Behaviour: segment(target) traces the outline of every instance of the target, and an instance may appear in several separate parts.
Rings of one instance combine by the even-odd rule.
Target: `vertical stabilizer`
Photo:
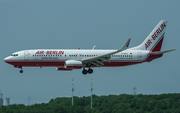
[[[143,43],[138,46],[137,46],[131,49],[137,50],[141,50],[156,51],[160,51],[161,49],[162,43],[164,38],[166,25],[167,25],[167,21],[165,20],[161,20],[152,31],[143,42]]]

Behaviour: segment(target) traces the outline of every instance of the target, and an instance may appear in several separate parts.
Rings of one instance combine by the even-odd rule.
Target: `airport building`
[[[3,101],[3,106],[7,106],[10,105],[10,98],[4,98]]]
[[[0,106],[6,106],[10,105],[10,98],[4,98],[4,100],[2,96],[3,96],[2,92],[0,95],[1,95],[0,100]]]

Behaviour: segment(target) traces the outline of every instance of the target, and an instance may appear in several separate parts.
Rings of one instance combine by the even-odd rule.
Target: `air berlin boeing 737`
[[[45,49],[25,50],[13,53],[12,55],[5,58],[4,61],[14,66],[14,67],[21,68],[20,73],[23,73],[22,67],[52,67],[56,67],[57,70],[67,70],[67,71],[75,69],[79,69],[83,68],[83,69],[82,73],[85,74],[89,73],[89,74],[93,73],[92,67],[108,67],[125,66],[137,64],[145,62],[149,62],[153,60],[162,57],[163,53],[169,52],[175,50],[175,49],[163,51],[161,51],[161,48],[163,41],[165,33],[167,22],[166,20],[161,20],[157,25],[142,43],[138,46],[131,48],[127,49],[129,45],[130,42],[130,38],[126,43],[121,49],[115,50],[96,50],[94,46],[93,49],[89,50],[85,50],[57,49]],[[84,69],[88,67],[88,70]]]

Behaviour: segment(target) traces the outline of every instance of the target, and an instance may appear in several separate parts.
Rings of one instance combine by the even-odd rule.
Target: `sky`
[[[0,58],[0,91],[3,93],[3,97],[10,97],[10,104],[23,104],[48,103],[50,99],[61,97],[71,97],[70,85],[72,84],[72,79],[74,80],[75,90],[73,95],[80,97],[92,95],[90,91],[91,78],[93,83],[93,93],[99,96],[104,95],[108,95],[133,94],[133,87],[137,87],[136,94],[151,94],[180,93],[180,76],[178,72],[180,60],[180,52],[179,54],[180,47],[179,43],[180,39],[180,17],[179,13],[180,9],[179,5],[180,1],[176,0],[169,1],[169,0],[148,1],[140,0],[115,0],[111,1],[107,0],[90,1],[80,0],[49,0],[0,0],[0,49],[1,53]],[[37,67],[23,67],[24,72],[23,74],[19,73],[19,69],[12,66],[4,62],[4,58],[10,55],[14,52],[22,50],[35,49],[91,49],[95,44],[97,49],[117,49],[122,48],[127,40],[131,38],[130,48],[141,44],[144,40],[158,23],[161,20],[168,20],[165,37],[162,46],[162,50],[177,49],[176,51],[164,54],[161,58],[153,60],[152,62],[123,67],[108,67],[94,68],[93,74],[82,75],[82,69],[70,71],[57,71],[55,67],[43,67],[42,69]],[[27,100],[29,96],[30,101]]]

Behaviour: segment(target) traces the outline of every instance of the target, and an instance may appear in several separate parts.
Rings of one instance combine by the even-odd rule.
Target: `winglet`
[[[93,50],[97,47],[95,46],[97,45],[93,46],[92,50]]]
[[[130,43],[131,38],[129,38],[125,45],[124,45],[122,49],[127,49]]]

